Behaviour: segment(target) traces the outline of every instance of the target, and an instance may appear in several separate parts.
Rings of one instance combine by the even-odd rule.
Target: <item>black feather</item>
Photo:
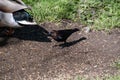
[[[50,35],[55,41],[60,42],[66,42],[67,38],[73,33],[77,31],[79,31],[79,29],[77,28],[73,28],[75,29],[71,29],[59,30],[53,30],[49,33],[49,37]]]
[[[28,21],[33,22],[33,18],[28,12],[23,9],[15,12],[13,12],[13,16],[16,21],[20,21],[24,20]]]

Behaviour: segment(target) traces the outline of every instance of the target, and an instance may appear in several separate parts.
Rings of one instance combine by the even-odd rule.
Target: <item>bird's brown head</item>
[[[77,28],[72,29],[75,31],[79,31],[79,29]]]
[[[48,33],[48,36],[54,37],[57,36],[57,31],[56,30],[52,30],[52,31]]]

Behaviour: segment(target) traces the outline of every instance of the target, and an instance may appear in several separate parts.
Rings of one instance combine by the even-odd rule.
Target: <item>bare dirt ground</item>
[[[47,37],[45,34],[46,31],[47,30],[50,31],[54,29],[59,29],[72,28],[77,27],[81,29],[83,26],[77,23],[73,23],[68,21],[63,21],[60,23],[56,23],[58,24],[46,22],[46,23],[40,24],[40,26],[26,27],[20,29],[16,29],[14,35],[8,38],[8,37],[1,38],[0,47],[0,80],[77,80],[77,77],[81,76],[86,78],[89,80],[93,80],[92,78],[99,76],[101,78],[107,75],[116,75],[120,73],[120,70],[119,70],[112,64],[116,61],[120,59],[120,29],[116,29],[112,30],[109,34],[107,32],[101,31],[92,31],[88,33],[86,33],[82,31],[72,34],[68,40],[67,39],[68,43],[67,44],[59,43],[56,42]],[[57,44],[59,46],[53,46]],[[43,28],[47,29],[46,30],[44,30]]]

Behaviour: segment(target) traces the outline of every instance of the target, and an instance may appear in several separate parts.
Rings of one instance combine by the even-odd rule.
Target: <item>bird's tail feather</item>
[[[24,21],[16,21],[20,24],[27,25],[37,25],[37,23],[35,22],[31,22],[23,20]]]

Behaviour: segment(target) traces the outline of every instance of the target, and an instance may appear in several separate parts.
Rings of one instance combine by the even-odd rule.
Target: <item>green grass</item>
[[[30,4],[30,6],[31,4],[33,9],[32,10],[33,15],[38,22],[49,21],[58,21],[62,19],[67,19],[74,20],[75,18],[76,13],[77,9],[76,4],[74,0],[41,0],[37,2],[36,1]],[[29,4],[31,1],[29,3],[29,0],[25,2]]]
[[[120,28],[120,0],[38,0],[24,0],[24,2],[32,6],[32,11],[33,15],[37,21],[37,22],[52,21],[59,21],[63,19],[68,19],[74,21],[76,21],[80,23],[88,26],[92,26],[92,28],[99,30],[108,30],[114,28]]]
[[[102,79],[101,78],[93,79],[96,80],[120,80],[120,75],[115,75],[117,76],[109,76]]]
[[[114,64],[117,69],[120,69],[120,59],[118,62],[117,60]]]
[[[120,80],[120,76],[112,76],[114,77],[109,77],[103,80]]]
[[[73,80],[120,80],[120,75],[115,75],[117,76],[107,76],[103,78],[98,77],[94,78],[86,79],[88,78],[83,78],[79,77]]]
[[[107,30],[110,29],[118,27],[120,28],[120,1],[116,0],[87,0],[89,1],[85,0],[80,0],[79,6],[79,10],[80,20],[81,22],[87,25],[89,25],[95,28],[96,29],[100,30],[103,29]]]
[[[111,76],[109,75],[105,75],[107,76],[102,77],[104,78],[96,77],[92,79],[89,80],[120,80],[120,75],[115,75]],[[114,62],[112,66],[118,69],[119,71],[120,69],[120,60],[119,60],[115,62]],[[87,80],[87,79],[77,76],[77,80]]]

